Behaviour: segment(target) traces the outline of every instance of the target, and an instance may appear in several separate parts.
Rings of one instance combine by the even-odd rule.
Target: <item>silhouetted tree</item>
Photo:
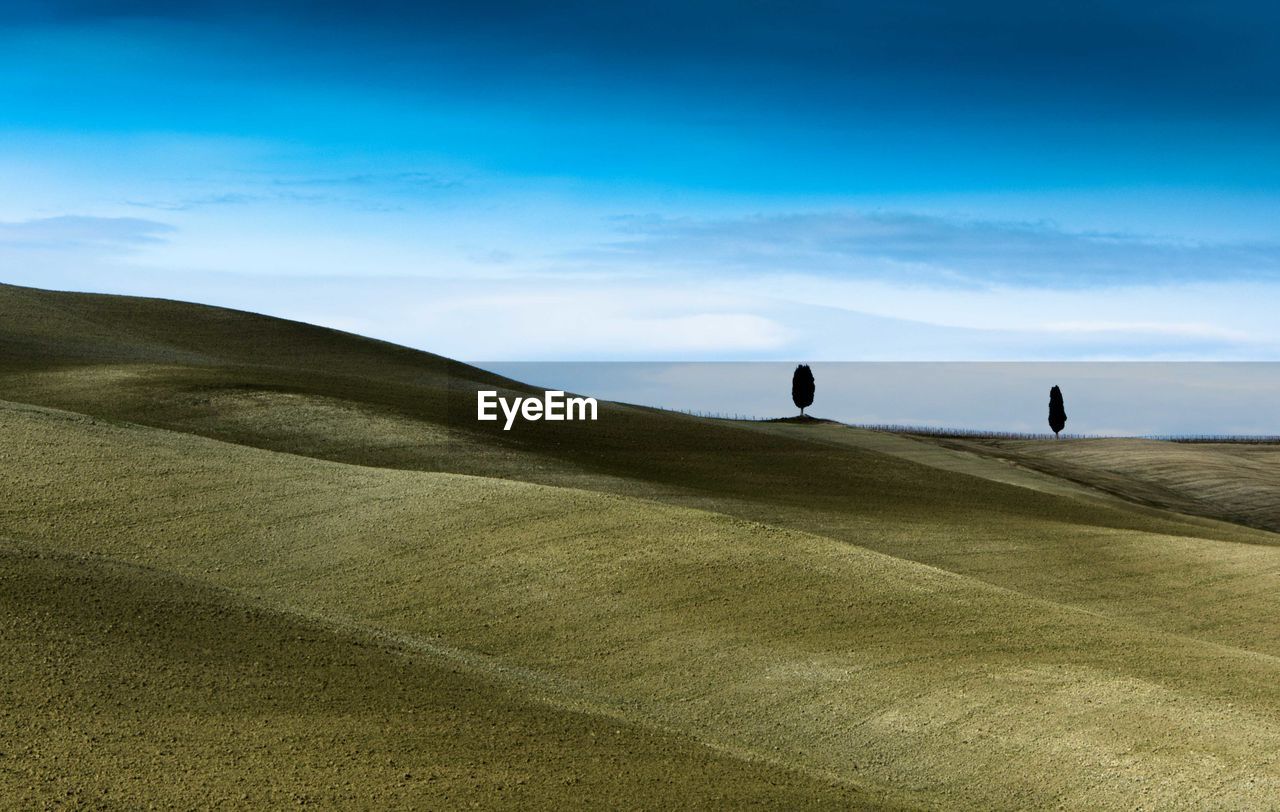
[[[793,375],[792,386],[792,398],[794,403],[801,411],[801,416],[804,416],[804,409],[813,404],[815,389],[815,384],[813,375],[808,365],[801,364],[797,367]]]
[[[1062,394],[1060,388],[1055,384],[1050,391],[1048,424],[1053,431],[1056,439],[1065,426],[1067,419]]]

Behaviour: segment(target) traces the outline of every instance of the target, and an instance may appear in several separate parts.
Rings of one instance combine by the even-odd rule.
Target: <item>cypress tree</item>
[[[1062,393],[1058,386],[1054,385],[1050,391],[1048,424],[1053,431],[1056,439],[1065,426],[1067,420]]]
[[[792,386],[792,396],[793,402],[801,411],[801,416],[804,417],[804,409],[813,404],[815,389],[815,384],[813,375],[808,365],[802,364],[797,366],[793,375]]]

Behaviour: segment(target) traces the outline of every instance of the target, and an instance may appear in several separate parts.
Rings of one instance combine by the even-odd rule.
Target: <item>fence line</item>
[[[941,438],[1011,440],[1055,440],[1053,433],[1018,432],[948,427],[937,427],[903,424],[863,423],[841,423],[849,427],[867,430]],[[1240,435],[1218,434],[1158,435],[1095,435],[1062,433],[1059,439],[1084,440],[1113,439],[1144,439],[1189,444],[1280,444],[1280,435]],[[669,409],[674,412],[699,418],[748,422],[783,422],[793,418],[763,417],[755,415],[691,409]]]
[[[1274,435],[1169,435],[1167,436],[1152,436],[1148,438],[1173,442],[1193,444],[1198,443],[1213,443],[1270,444],[1280,444],[1280,436]]]
[[[846,424],[856,428],[899,434],[909,434],[945,438],[970,439],[1051,440],[1056,437],[1051,433],[1018,432],[947,427],[935,427],[900,424]],[[1064,433],[1059,436],[1063,439],[1102,439],[1098,436]]]
[[[678,413],[701,418],[727,420],[754,422],[769,422],[778,420],[778,418],[769,418],[752,415],[685,409],[670,409],[667,411],[673,411]]]

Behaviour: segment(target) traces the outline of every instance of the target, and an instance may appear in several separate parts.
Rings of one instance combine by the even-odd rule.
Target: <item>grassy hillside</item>
[[[1175,486],[1159,500],[1049,468],[988,447],[950,447],[825,424],[736,424],[606,403],[596,424],[526,424],[509,433],[474,421],[475,389],[524,387],[446,359],[307,325],[178,303],[0,288],[0,399],[0,447],[0,536],[13,539],[0,572],[14,585],[2,628],[30,654],[9,691],[61,705],[72,729],[102,725],[95,699],[126,672],[146,681],[121,710],[140,731],[130,744],[88,755],[73,735],[47,751],[94,765],[92,792],[126,792],[111,766],[179,724],[164,714],[188,701],[185,685],[249,680],[238,720],[298,715],[293,731],[339,724],[304,709],[333,701],[371,752],[428,765],[503,765],[444,785],[464,798],[492,802],[520,790],[536,805],[633,796],[643,806],[709,798],[730,782],[735,804],[819,805],[851,802],[974,808],[1256,806],[1279,788],[1271,753],[1280,742],[1280,537],[1264,530],[1181,513]],[[338,799],[328,771],[289,772],[289,753],[253,738],[219,756],[246,764],[251,791],[274,799],[314,783]],[[422,729],[458,739],[457,746],[385,740],[405,727],[400,692],[354,697],[362,682],[343,665],[357,660],[374,675],[408,670],[423,690]],[[489,725],[545,732],[555,746],[461,735],[428,706],[455,707],[465,693]],[[132,660],[145,639],[163,644],[189,625],[210,661]],[[57,769],[14,714],[0,718],[31,747],[1,779],[35,770],[54,792]],[[205,763],[228,736],[212,733],[174,747],[168,775]],[[1172,465],[1187,495],[1231,468],[1184,459]],[[246,659],[299,629],[311,648],[286,648],[261,675]],[[87,593],[116,626],[85,629],[68,606]],[[50,694],[47,662],[75,663],[87,676]],[[313,764],[346,752],[338,734],[311,742]],[[1102,470],[1111,464],[1069,456],[1089,444],[1060,443],[1061,462]],[[583,791],[558,794],[567,764],[579,766]],[[210,700],[201,706],[212,731],[233,729]],[[143,725],[135,709],[156,707],[165,724]],[[661,752],[681,753],[686,772],[663,767]],[[512,790],[506,769],[540,777]],[[643,794],[636,788],[661,772],[672,780]],[[617,770],[618,755],[635,752],[634,770]],[[36,616],[49,632],[21,637]],[[393,802],[440,797],[386,792]],[[1138,465],[1120,480],[1142,488]],[[611,744],[590,732],[620,730]],[[309,661],[326,676],[308,683]]]
[[[507,803],[524,808],[562,809],[567,805],[667,808],[718,804],[832,808],[871,803],[848,787],[777,768],[767,770],[668,733],[548,704],[433,653],[284,614],[196,581],[111,561],[0,541],[0,642],[5,652],[0,738],[0,797],[7,808],[66,806],[97,808],[248,806],[263,808],[317,804],[331,808],[436,808]]]
[[[1016,463],[1062,480],[1073,481],[1139,503],[1169,508],[1190,514],[1215,518],[1272,531],[1280,531],[1280,446],[1271,444],[1199,443],[1190,444],[1131,439],[1109,439],[1067,443],[998,440],[966,441],[942,441],[948,445]]]
[[[5,407],[0,429],[8,469],[26,472],[3,483],[14,499],[0,521],[0,533],[62,550],[103,555],[202,580],[339,626],[376,627],[407,645],[462,651],[462,660],[507,675],[528,690],[641,723],[681,731],[715,747],[840,781],[888,802],[931,805],[1010,806],[1169,804],[1189,799],[1240,806],[1280,779],[1265,754],[1280,746],[1280,660],[1152,631],[834,541],[707,513],[583,491],[461,476],[351,467],[24,407]],[[1100,763],[1124,777],[1099,784]]]

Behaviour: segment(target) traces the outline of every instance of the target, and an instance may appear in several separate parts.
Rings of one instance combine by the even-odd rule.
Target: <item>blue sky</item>
[[[335,326],[470,360],[1107,360],[1279,360],[1280,224],[1280,8],[1239,3],[646,2],[350,3],[173,3],[83,1],[4,3],[0,22],[0,282],[208,301]]]

